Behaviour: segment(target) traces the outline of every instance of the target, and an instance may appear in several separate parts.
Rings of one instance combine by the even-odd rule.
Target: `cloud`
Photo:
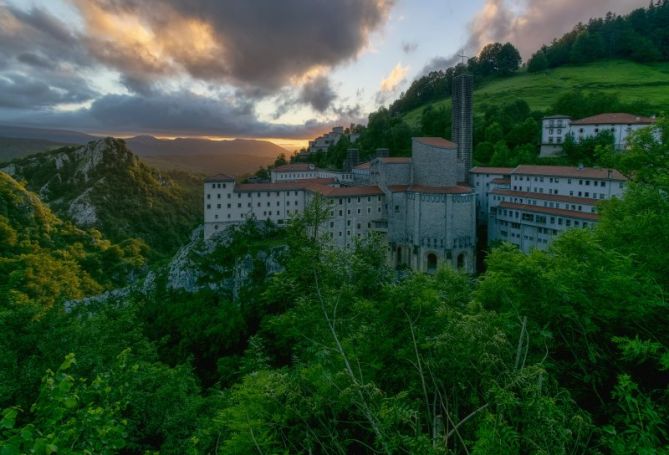
[[[386,78],[381,81],[380,91],[385,93],[392,92],[403,82],[405,81],[409,68],[408,66],[403,66],[399,62],[391,71]]]
[[[37,109],[65,103],[79,103],[89,101],[98,95],[80,74],[83,70],[93,68],[95,64],[91,60],[85,47],[80,41],[80,37],[74,33],[61,21],[38,7],[25,11],[0,4],[0,77],[0,106],[4,108],[22,108],[31,106]]]
[[[634,9],[647,6],[648,0],[556,0],[552,1],[542,0],[525,0],[513,2],[509,0],[486,0],[484,5],[469,25],[469,35],[467,40],[459,50],[452,57],[435,57],[418,74],[423,75],[435,70],[442,70],[454,65],[458,62],[457,54],[464,53],[469,56],[474,56],[487,44],[495,42],[511,42],[518,48],[523,58],[527,59],[542,46],[570,31],[580,22],[584,23],[593,18],[603,17],[609,11],[619,14],[626,14]]]
[[[59,81],[46,81],[16,73],[0,75],[0,108],[38,108],[61,104],[73,104],[85,102],[91,99],[98,94],[90,89],[83,79],[74,77]]]
[[[273,93],[318,67],[329,68],[353,59],[367,44],[370,33],[385,22],[394,0],[331,0],[327,1],[299,0],[210,1],[203,0],[74,0],[82,14],[86,30],[86,43],[92,54],[100,61],[120,71],[134,82],[185,73],[196,79],[228,83],[263,95]]]
[[[252,104],[245,100],[234,97],[204,97],[186,90],[169,93],[153,92],[149,94],[105,95],[95,100],[90,107],[71,111],[23,111],[23,115],[8,117],[6,111],[1,115],[3,123],[27,126],[54,127],[91,131],[194,136],[199,135],[234,137],[265,137],[298,138],[311,137],[320,133],[324,128],[324,124],[316,121],[308,121],[303,125],[288,125],[263,122],[258,120]]]
[[[330,108],[332,103],[337,97],[336,93],[331,86],[330,80],[324,75],[320,75],[310,80],[303,85],[299,97],[299,102],[310,105],[315,111],[323,113],[329,108]]]
[[[402,42],[401,46],[402,50],[405,54],[410,54],[414,53],[417,49],[418,47],[418,43],[414,42],[408,42],[404,41],[406,42]]]

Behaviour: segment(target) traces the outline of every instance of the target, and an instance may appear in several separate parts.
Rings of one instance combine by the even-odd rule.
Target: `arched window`
[[[427,271],[431,273],[436,271],[438,262],[437,257],[434,253],[431,253],[427,255]]]
[[[465,266],[465,255],[466,254],[462,253],[457,256],[457,268],[459,269],[463,269]]]

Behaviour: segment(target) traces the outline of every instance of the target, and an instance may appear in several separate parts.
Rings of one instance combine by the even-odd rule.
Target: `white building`
[[[352,183],[354,178],[353,174],[344,172],[318,168],[314,165],[310,163],[293,163],[279,166],[271,170],[271,182],[274,183],[308,179],[334,179],[340,183]]]
[[[560,155],[562,148],[567,136],[571,135],[577,143],[584,139],[594,137],[603,132],[611,132],[613,136],[614,146],[618,150],[626,148],[628,136],[634,131],[654,125],[656,122],[655,118],[643,117],[625,113],[606,113],[578,120],[572,120],[569,116],[559,115],[544,117],[542,124],[542,138],[540,156],[544,157]]]
[[[608,169],[557,166],[519,166],[512,170],[506,183],[501,183],[487,192],[488,206],[487,222],[488,228],[488,241],[506,241],[517,245],[522,251],[527,252],[534,248],[546,249],[555,236],[567,229],[591,227],[598,221],[597,207],[601,201],[622,196],[625,188],[626,179],[617,171]],[[486,168],[477,168],[477,175],[481,175]],[[494,167],[488,175],[493,175]]]
[[[316,153],[322,152],[326,152],[330,146],[336,145],[339,141],[344,135],[344,129],[342,126],[333,127],[331,131],[309,142],[307,153],[311,154]]]
[[[250,219],[261,221],[269,220],[279,225],[285,224],[291,217],[301,212],[317,194],[326,199],[330,207],[330,218],[323,223],[321,231],[337,247],[349,247],[374,232],[384,236],[387,242],[389,262],[394,266],[430,272],[445,263],[473,274],[475,265],[475,196],[471,188],[462,183],[465,179],[463,163],[457,158],[457,145],[442,138],[413,138],[412,158],[382,157],[376,158],[355,173],[355,187],[353,175],[344,178],[342,173],[332,176],[308,164],[283,166],[272,172],[272,184],[237,184],[228,176],[215,176],[206,180],[204,189],[205,219],[205,239],[232,224],[238,224]]]
[[[470,171],[471,181],[476,194],[477,220],[478,224],[487,224],[488,214],[488,196],[491,191],[499,187],[510,183],[510,175],[514,168],[506,167],[473,167]]]

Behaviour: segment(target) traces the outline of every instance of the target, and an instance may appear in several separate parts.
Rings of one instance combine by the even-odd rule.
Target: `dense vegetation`
[[[651,1],[649,7],[637,9],[625,16],[608,13],[605,18],[592,19],[586,24],[579,24],[571,31],[547,46],[544,46],[528,60],[528,71],[535,72],[568,64],[582,64],[604,59],[620,58],[641,62],[669,61],[669,1],[664,0]]]
[[[85,227],[96,227],[110,240],[118,242],[131,238],[140,238],[150,247],[152,257],[159,257],[171,254],[185,242],[193,228],[200,222],[202,215],[202,188],[201,179],[188,174],[176,171],[159,172],[145,165],[126,146],[123,140],[109,138],[92,142],[85,146],[71,146],[13,161],[8,165],[16,177],[26,182],[29,189],[39,194],[60,217],[72,219]],[[88,210],[93,216],[86,215]]]
[[[384,250],[373,241],[359,244],[354,251],[333,250],[319,241],[310,227],[328,211],[317,203],[285,230],[247,225],[199,260],[209,279],[216,283],[230,275],[225,267],[245,256],[284,245],[288,254],[281,255],[282,270],[271,276],[255,272],[235,300],[228,289],[206,287],[195,293],[171,291],[159,283],[156,291],[63,310],[61,298],[52,303],[26,293],[26,298],[0,300],[0,372],[0,450],[4,453],[213,453],[419,453],[423,454],[596,453],[663,453],[669,450],[667,370],[669,366],[668,266],[669,236],[669,150],[646,131],[638,134],[629,153],[607,157],[633,179],[624,198],[606,203],[598,227],[567,232],[546,251],[525,255],[505,244],[489,253],[486,272],[475,279],[444,268],[434,275],[414,274],[399,280],[385,265]],[[47,242],[60,237],[44,233],[39,221],[19,230],[29,219],[21,214],[27,197],[49,217],[49,211],[9,179],[11,191],[3,193],[5,224],[0,247],[9,261],[24,253],[15,249],[43,243],[58,266],[72,260],[66,246],[52,247]],[[664,145],[669,139],[669,124],[661,123]],[[57,244],[76,245],[63,237]],[[15,284],[2,289],[11,296]],[[41,290],[49,283],[35,282]]]

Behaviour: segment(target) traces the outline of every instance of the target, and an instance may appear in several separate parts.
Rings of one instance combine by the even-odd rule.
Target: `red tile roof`
[[[315,165],[308,163],[294,163],[292,164],[288,164],[279,166],[272,170],[274,172],[303,172],[316,170]]]
[[[470,169],[470,173],[490,174],[494,174],[509,175],[515,169],[510,167],[484,167],[478,166]]]
[[[381,161],[385,164],[410,164],[412,161],[411,157],[379,157],[381,158],[376,158]]]
[[[363,186],[341,187],[333,187],[322,185],[312,185],[306,190],[328,197],[362,196],[383,195],[383,191],[377,186]]]
[[[452,149],[457,149],[457,144],[453,142],[440,137],[414,137],[413,139],[425,145],[441,148]]]
[[[571,218],[583,219],[593,221],[597,221],[600,217],[595,213],[588,213],[569,210],[536,206],[532,205],[520,204],[505,202],[500,202],[499,207],[510,209],[540,213]]]
[[[205,178],[205,182],[222,182],[235,181],[234,177],[224,174],[215,174],[217,175],[210,176]]]
[[[491,194],[532,199],[563,202],[579,204],[594,205],[598,204],[601,200],[590,198],[577,197],[564,195],[547,194],[543,193],[517,191],[500,189],[497,189],[490,192]]]
[[[247,184],[239,184],[234,187],[234,192],[276,191],[304,190],[313,186],[326,186],[337,181],[333,178],[327,178],[323,179],[305,179],[288,182],[267,183]]]
[[[369,169],[370,167],[370,162],[367,162],[360,164],[354,167],[354,169],[363,170]]]
[[[586,167],[582,168],[563,166],[548,166],[526,165],[520,165],[513,170],[510,174],[519,175],[554,176],[570,178],[584,178],[623,181],[628,180],[618,171],[613,169],[601,168],[592,168]]]
[[[627,113],[605,113],[573,121],[571,125],[585,125],[608,124],[653,124],[657,122],[654,118],[639,116]]]
[[[413,192],[431,194],[468,194],[472,192],[472,187],[461,185],[446,187],[438,187],[419,185],[391,185],[389,188],[391,192],[399,193],[400,192]]]

